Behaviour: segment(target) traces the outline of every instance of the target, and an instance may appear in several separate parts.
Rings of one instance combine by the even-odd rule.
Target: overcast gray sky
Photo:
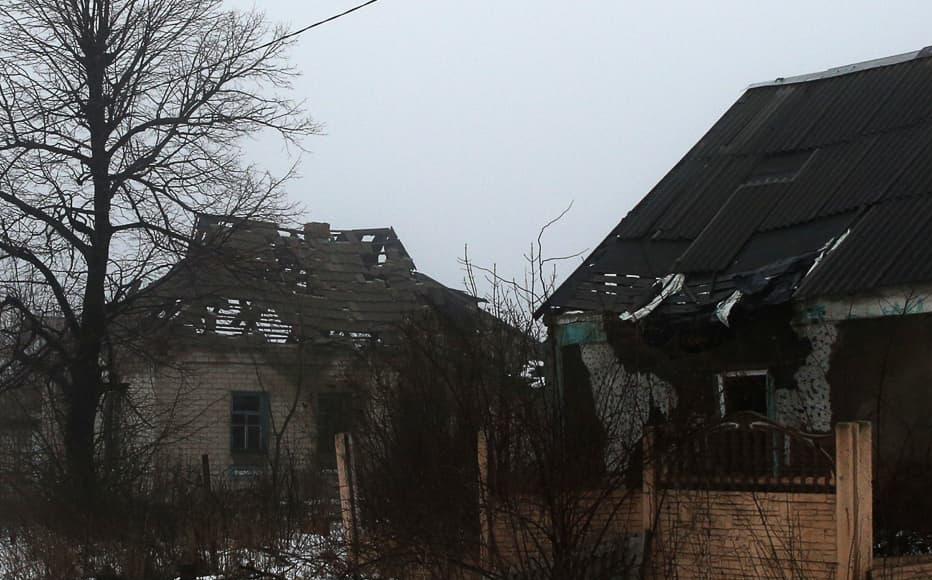
[[[542,225],[573,201],[575,207],[544,239],[545,252],[555,256],[592,248],[742,93],[747,84],[919,49],[932,42],[932,2],[845,0],[718,1],[500,0],[381,0],[374,5],[304,35],[292,55],[302,74],[295,87],[316,120],[324,124],[326,135],[311,139],[300,166],[301,178],[288,185],[291,196],[309,208],[308,220],[331,222],[335,227],[394,226],[421,271],[459,288],[463,277],[457,261],[468,243],[472,259],[517,275],[523,270],[522,256]],[[273,20],[300,27],[351,7],[359,0],[227,0],[232,7],[256,7]],[[249,150],[256,163],[281,171],[287,153],[265,143]],[[562,268],[565,277],[578,260]]]

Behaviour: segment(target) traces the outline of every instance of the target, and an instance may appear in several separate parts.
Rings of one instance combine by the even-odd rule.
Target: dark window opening
[[[231,419],[231,451],[236,452],[246,452],[259,453],[264,452],[267,448],[268,414],[268,397],[266,393],[256,392],[241,392],[232,394]]]
[[[321,466],[331,468],[336,467],[335,435],[342,432],[349,432],[352,424],[352,399],[350,393],[320,393],[317,397],[317,454]]]
[[[724,416],[743,411],[751,411],[772,418],[771,392],[769,374],[765,371],[750,371],[742,372],[726,373],[719,375],[719,399],[720,413]]]

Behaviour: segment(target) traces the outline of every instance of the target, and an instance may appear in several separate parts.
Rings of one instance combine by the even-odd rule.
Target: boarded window
[[[317,397],[317,452],[321,467],[336,467],[335,434],[350,431],[352,422],[352,399],[350,393],[320,393]]]
[[[234,392],[232,396],[231,413],[231,451],[236,452],[262,453],[267,449],[268,427],[268,393],[256,392]]]

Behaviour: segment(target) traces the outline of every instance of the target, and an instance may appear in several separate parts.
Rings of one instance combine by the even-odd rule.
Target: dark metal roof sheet
[[[848,237],[820,263],[802,283],[797,293],[799,297],[843,294],[885,286],[906,283],[926,278],[932,271],[928,263],[922,263],[915,258],[922,240],[928,240],[932,219],[932,197],[921,196],[912,198],[886,201],[870,208],[852,228]]]
[[[923,161],[917,158],[932,137],[932,126],[925,125],[920,127],[901,130],[880,135],[874,138],[868,151],[857,163],[850,164],[848,173],[832,194],[826,196],[825,202],[819,211],[819,215],[829,215],[875,202],[880,199],[900,174],[904,172],[911,164]]]
[[[840,77],[829,82],[823,82],[821,87],[824,92],[835,95],[830,105],[798,145],[805,148],[815,147],[850,141],[865,133],[864,128],[871,120],[907,74],[904,68],[909,67],[911,63],[900,67],[891,67],[862,72],[846,77]]]
[[[826,240],[838,239],[852,224],[857,212],[849,212],[793,225],[791,231],[792,235],[787,235],[789,230],[781,229],[757,232],[734,258],[732,269],[746,271],[761,268],[790,256],[798,256],[818,251],[826,245]]]
[[[928,99],[932,91],[932,59],[926,58],[898,67],[903,69],[904,78],[894,91],[880,108],[866,128],[866,132],[874,132],[912,125],[928,118],[932,111],[932,99]]]
[[[639,238],[650,232],[650,228],[658,218],[662,216],[676,199],[694,183],[700,181],[703,172],[708,172],[710,168],[707,160],[695,156],[685,158],[655,186],[653,190],[638,204],[631,211],[614,231],[615,235],[625,238]]]
[[[740,250],[768,215],[787,187],[786,183],[775,183],[762,185],[741,187],[734,191],[730,198],[673,267],[678,271],[688,273],[697,272],[711,272],[725,270]]]
[[[871,145],[871,139],[863,139],[854,142],[827,147],[816,150],[801,173],[789,186],[769,216],[760,226],[762,231],[789,226],[807,221],[818,215],[827,198],[837,190],[851,169],[852,164],[858,164]]]
[[[707,163],[709,167],[715,169],[710,178],[705,181],[697,180],[691,182],[687,193],[671,206],[661,219],[657,220],[655,227],[655,237],[663,239],[695,239],[720,210],[722,206],[747,177],[756,162],[756,158],[724,156]]]
[[[850,226],[852,235],[802,281],[799,296],[858,291],[879,286],[932,280],[931,251],[917,242],[928,237],[926,215],[932,200],[932,171],[932,50],[925,50],[808,76],[752,86],[687,154],[623,220],[545,305],[558,310],[612,302],[611,310],[639,302],[633,287],[593,301],[607,287],[604,276],[687,274],[686,295],[701,277],[705,295],[714,296],[728,286],[724,281],[739,270],[765,266],[765,260],[781,261],[825,247]],[[669,256],[673,240],[683,249],[676,257]],[[667,270],[657,270],[658,264],[667,264]]]

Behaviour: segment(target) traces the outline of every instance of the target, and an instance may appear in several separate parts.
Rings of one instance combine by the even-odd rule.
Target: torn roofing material
[[[760,277],[762,272],[795,281],[789,290],[786,281],[768,279],[768,288],[781,288],[778,294],[787,300],[833,294],[851,294],[883,286],[932,281],[932,100],[932,49],[800,77],[751,86],[691,150],[616,227],[537,313],[573,310],[633,312],[653,300],[655,280],[674,274],[686,275],[682,291],[665,299],[660,311],[687,312],[714,308],[738,290],[737,278]],[[776,294],[758,297],[770,303]],[[832,244],[850,230],[842,244]],[[750,297],[742,290],[742,305]]]
[[[388,338],[407,315],[430,306],[447,316],[472,315],[478,311],[476,300],[459,291],[452,290],[416,270],[414,262],[392,228],[331,230],[328,224],[312,223],[301,229],[287,229],[268,222],[246,221],[231,222],[220,218],[203,218],[198,225],[200,242],[164,281],[158,291],[162,307],[157,316],[171,320],[175,331],[190,335],[258,335],[270,342],[291,342],[299,340],[382,340]]]

